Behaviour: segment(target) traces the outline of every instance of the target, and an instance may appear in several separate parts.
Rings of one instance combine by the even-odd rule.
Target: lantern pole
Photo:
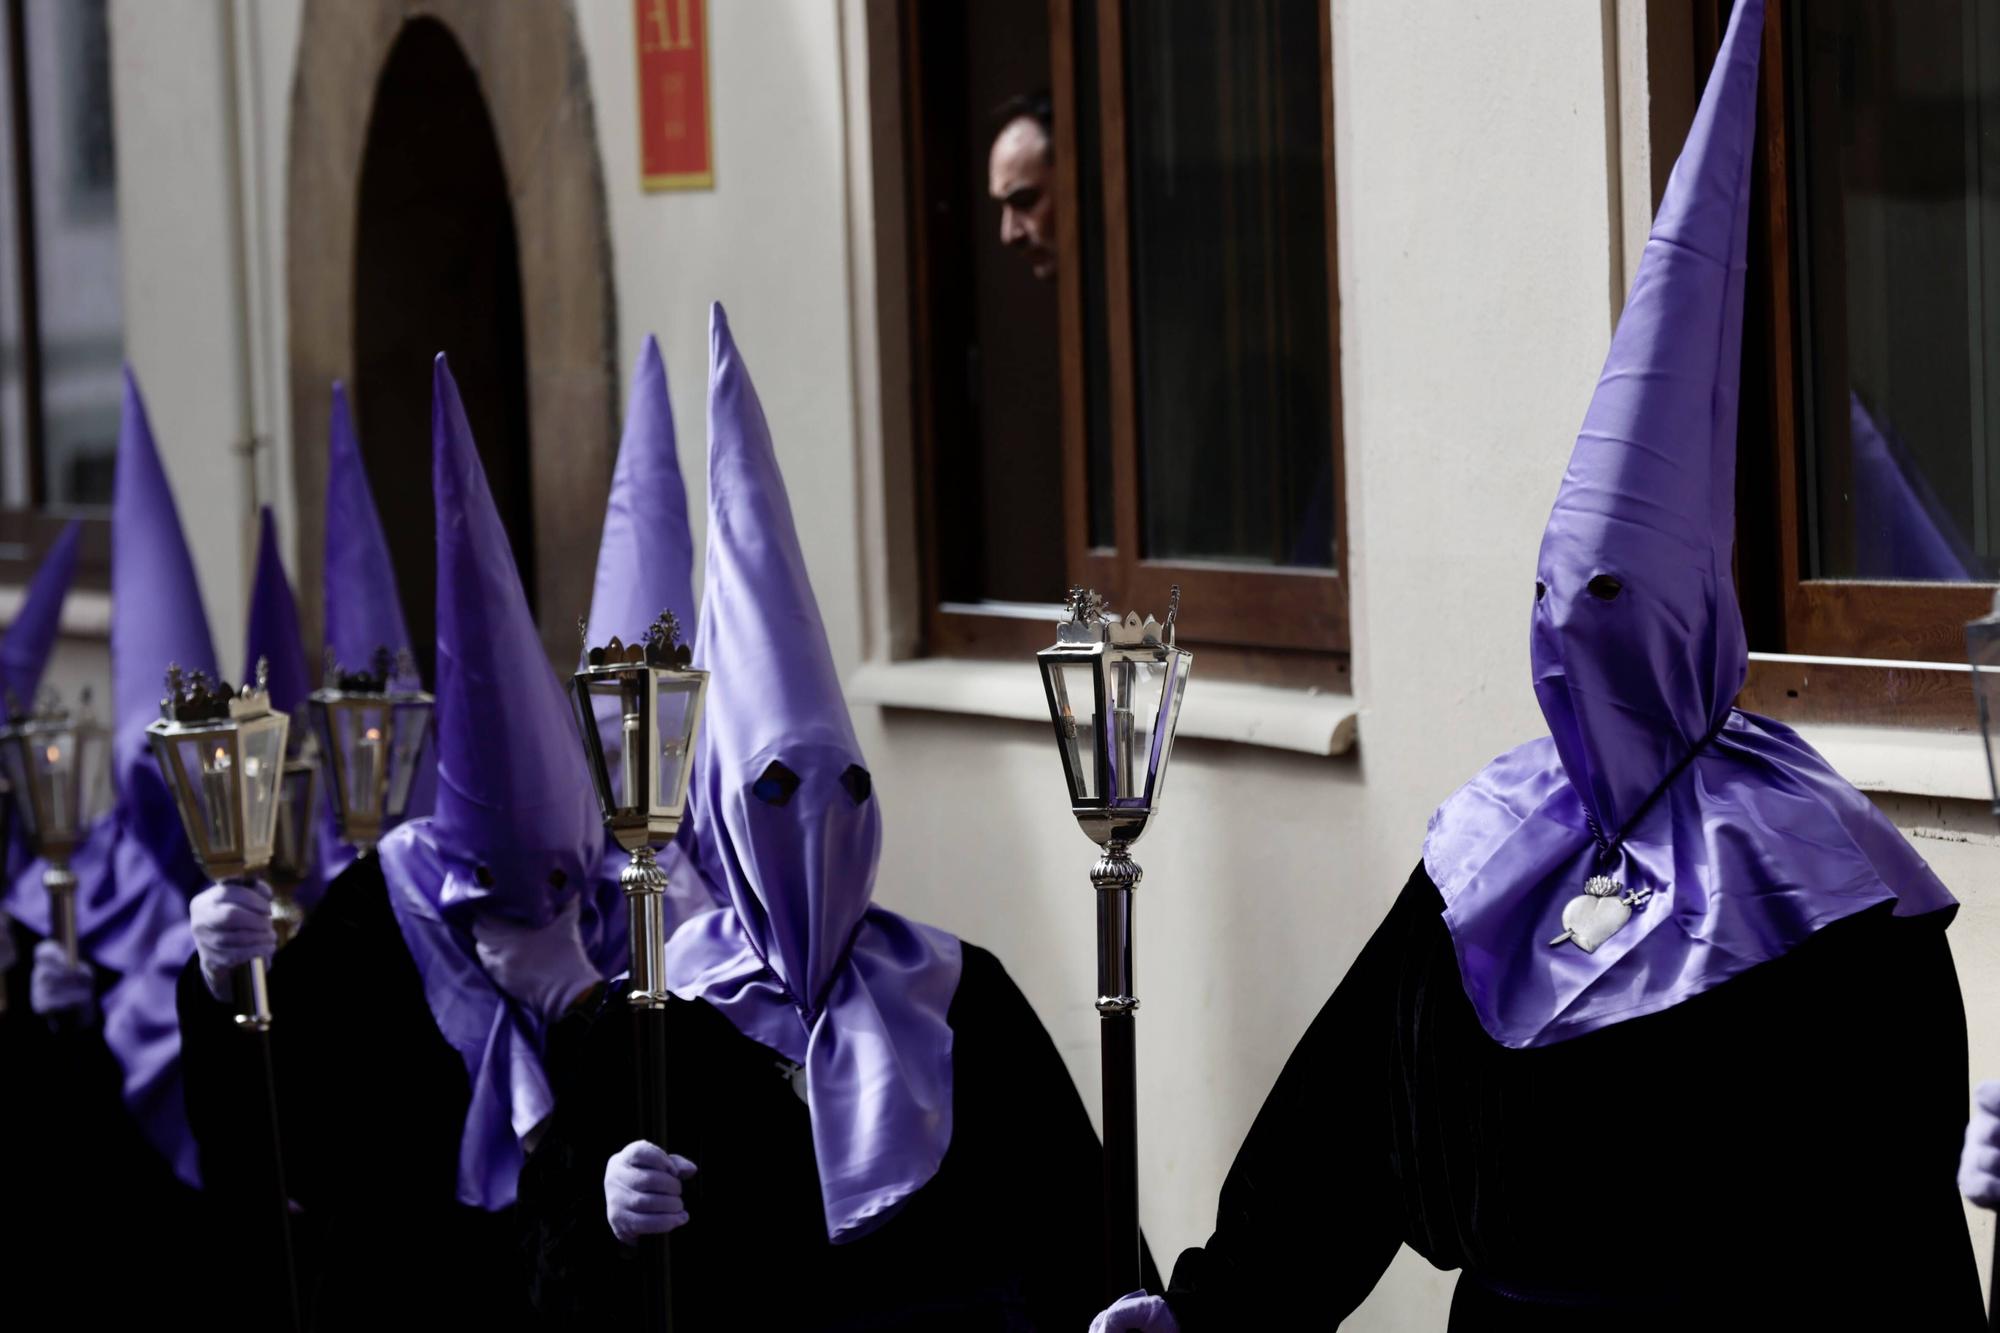
[[[220,681],[170,665],[160,718],[148,726],[157,762],[175,799],[188,839],[205,871],[216,884],[241,885],[268,892],[257,877],[271,861],[285,770],[289,718],[269,708],[266,661],[258,659],[255,683],[235,693]],[[296,1332],[304,1328],[288,1188],[286,1184],[271,1034],[272,1019],[266,960],[257,957],[231,971],[236,1025],[252,1042],[264,1102],[269,1189],[275,1202],[288,1326]],[[184,742],[199,737],[199,752],[214,746],[214,760],[195,754],[197,772],[189,773]],[[245,737],[254,737],[269,753],[252,753]]]
[[[589,648],[586,621],[578,621],[585,640],[584,664],[573,676],[572,685],[588,761],[608,831],[630,858],[619,879],[627,901],[631,968],[626,1000],[631,1009],[640,1136],[664,1149],[667,1145],[667,991],[664,964],[668,878],[656,850],[673,840],[684,817],[694,746],[708,674],[690,669],[691,656],[672,611],[663,611],[641,641],[626,645],[614,636],[604,647]],[[643,1236],[639,1242],[642,1320],[649,1333],[671,1333],[673,1324],[669,1235]],[[618,772],[615,784],[604,730],[616,727]],[[662,716],[662,695],[674,698],[680,705],[672,717]],[[600,715],[598,705],[617,698],[617,713]]]
[[[1072,813],[1102,852],[1090,875],[1096,898],[1097,983],[1102,1087],[1103,1273],[1106,1300],[1114,1300],[1142,1285],[1142,1238],[1138,1207],[1136,1058],[1135,893],[1143,874],[1130,852],[1156,811],[1191,655],[1174,643],[1180,591],[1173,588],[1166,624],[1128,614],[1123,621],[1106,614],[1101,597],[1085,588],[1072,588],[1055,644],[1037,655],[1070,790]],[[1088,668],[1091,678],[1088,722],[1076,716],[1081,697],[1068,676]],[[1156,676],[1160,693],[1141,698],[1140,682]],[[1087,758],[1078,742],[1089,737]]]

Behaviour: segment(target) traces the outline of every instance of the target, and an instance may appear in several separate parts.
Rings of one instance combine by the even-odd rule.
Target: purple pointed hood
[[[296,606],[279,548],[274,516],[266,505],[260,511],[259,541],[247,620],[243,680],[253,679],[259,659],[266,663],[271,704],[276,711],[293,713],[302,708],[310,689],[303,639]]]
[[[1537,564],[1531,634],[1534,687],[1552,735],[1503,755],[1436,811],[1425,846],[1425,864],[1443,896],[1466,990],[1490,1035],[1511,1046],[1543,1045],[1669,1006],[1788,950],[1824,924],[1886,900],[1906,915],[1951,905],[1951,898],[1891,824],[1787,727],[1733,709],[1747,669],[1746,643],[1732,579],[1737,398],[1763,0],[1739,0],[1668,188],[1545,532]],[[1653,896],[1592,952],[1561,942],[1564,909],[1598,873]]]
[[[678,456],[666,376],[656,339],[648,334],[637,361],[604,523],[588,626],[589,642],[599,645],[615,634],[627,643],[637,641],[662,610],[671,610],[686,634],[693,632],[696,622],[692,583],[693,553],[687,501]]]
[[[113,773],[125,822],[164,864],[182,867],[192,880],[194,869],[176,806],[153,757],[146,729],[158,716],[165,669],[170,664],[219,676],[217,659],[193,565],[136,379],[126,368],[113,501],[110,648],[113,685]]]
[[[118,791],[115,811],[90,832],[73,857],[80,951],[91,963],[120,977],[103,998],[104,1039],[120,1066],[124,1101],[147,1138],[187,1183],[200,1183],[179,1077],[179,1032],[174,1016],[174,985],[193,949],[186,898],[203,884],[174,804],[152,756],[144,728],[157,714],[168,662],[215,674],[217,667],[194,571],[136,383],[126,369],[112,518],[112,588],[113,764]],[[49,905],[38,860],[12,880],[6,909],[40,933],[49,931]]]
[[[59,631],[61,611],[74,575],[81,529],[80,522],[73,520],[67,523],[44,557],[27,590],[22,605],[0,640],[0,683],[19,708],[31,707]]]
[[[447,910],[476,903],[527,922],[545,923],[596,865],[603,830],[566,694],[549,666],[448,365],[441,354],[435,364],[433,422],[438,584],[436,727],[439,783],[434,818],[434,834],[456,874],[443,904]]]
[[[542,925],[572,896],[582,896],[579,922],[584,942],[601,971],[617,956],[623,932],[617,889],[597,876],[604,837],[568,702],[546,660],[445,356],[435,362],[433,428],[438,557],[438,800],[434,816],[406,821],[381,841],[379,854],[394,916],[421,979],[433,1020],[466,1067],[472,1091],[458,1149],[457,1198],[466,1205],[493,1210],[514,1202],[524,1139],[554,1108],[553,1092],[540,1060],[540,1020],[508,1002],[479,964],[467,915],[479,909]]]
[[[370,662],[378,648],[388,648],[392,654],[411,647],[387,540],[374,501],[354,430],[344,385],[336,381],[332,387],[325,521],[323,589],[326,645],[340,662],[352,667]]]
[[[268,689],[273,709],[292,715],[287,749],[295,756],[311,729],[304,709],[311,685],[296,603],[284,567],[272,510],[266,505],[260,513],[259,543],[247,621],[243,678],[252,680],[260,660],[266,664]],[[333,844],[326,835],[325,810],[315,812],[314,834],[319,843],[313,873],[295,890],[299,901],[309,909],[317,900],[324,884],[325,854]]]
[[[380,648],[396,655],[413,646],[400,601],[396,575],[353,426],[345,386],[334,381],[330,414],[322,589],[326,647],[333,657],[350,668],[369,662]],[[419,819],[434,811],[436,786],[436,746],[428,742],[420,755],[404,818]],[[330,883],[354,858],[355,850],[340,839],[329,792],[321,813],[324,876]]]
[[[934,1175],[951,1140],[951,1032],[945,1017],[961,971],[957,939],[870,905],[881,840],[881,819],[815,599],[764,414],[719,304],[711,323],[709,517],[704,596],[694,662],[715,673],[694,775],[696,844],[703,871],[729,905],[685,923],[669,942],[668,981],[681,997],[706,999],[749,1036],[804,1067],[829,1238],[838,1243],[867,1233]]]

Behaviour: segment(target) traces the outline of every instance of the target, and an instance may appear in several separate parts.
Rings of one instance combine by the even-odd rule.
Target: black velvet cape
[[[744,1035],[706,1002],[669,1001],[668,1008],[668,1149],[695,1161],[700,1173],[688,1185],[689,1222],[671,1238],[676,1330],[1058,1330],[1081,1333],[1101,1305],[1101,1157],[1098,1140],[1064,1063],[1033,1010],[993,955],[967,943],[962,978],[947,1017],[953,1031],[953,1136],[939,1172],[874,1232],[838,1246],[828,1243],[807,1107],[793,1089],[786,1060]],[[604,1215],[603,1174],[607,1158],[639,1135],[630,1007],[615,996],[559,1025],[550,1042],[558,1109],[523,1174],[519,1202],[538,1257],[537,1297],[553,1328],[630,1328],[640,1288],[633,1253],[613,1238]]]
[[[1168,1298],[1184,1331],[1334,1326],[1361,1303],[1404,1243],[1440,1269],[1460,1269],[1449,1329],[1853,1328],[1967,1331],[1984,1328],[1972,1248],[1953,1177],[1968,1106],[1966,1023],[1942,914],[1896,919],[1887,904],[1828,926],[1793,950],[1679,1005],[1546,1048],[1510,1051],[1484,1033],[1465,995],[1438,893],[1421,865],[1289,1059],[1227,1175],[1211,1240],[1178,1260]]]
[[[287,1189],[299,1208],[293,1225],[310,1329],[469,1328],[489,1330],[531,1327],[525,1269],[512,1209],[490,1214],[456,1200],[457,1160],[470,1086],[462,1060],[437,1029],[389,903],[379,861],[363,857],[335,879],[296,937],[280,951],[270,970],[271,1040]],[[192,960],[178,986],[188,1111],[200,1148],[204,1179],[238,1254],[251,1255],[228,1326],[277,1329],[276,1204],[269,1175],[266,1100],[253,1036],[235,1027],[232,1007],[213,1000]]]
[[[208,1216],[200,1193],[181,1182],[124,1107],[121,1067],[103,1039],[101,1022],[53,1022],[31,1013],[29,983],[38,936],[16,921],[3,923],[13,935],[18,961],[5,975],[7,1005],[0,1017],[0,1260],[7,1274],[0,1302],[0,1329],[127,1327],[140,1330],[157,1320],[162,1301],[178,1299],[203,1243]],[[116,981],[116,975],[94,968],[100,998]]]

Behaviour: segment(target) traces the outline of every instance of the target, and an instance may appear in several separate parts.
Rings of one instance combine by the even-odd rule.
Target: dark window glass
[[[6,501],[10,507],[86,508],[109,504],[121,397],[122,313],[106,0],[26,0],[8,8],[4,135],[0,139],[8,197],[0,208],[0,435]]]
[[[1990,580],[2000,557],[2000,0],[1943,0],[1891,5],[1868,0],[1818,0],[1789,6],[1794,267],[1799,291],[1800,422],[1807,579]]]
[[[1333,459],[1320,0],[1129,0],[1124,8],[1135,347],[1145,556],[1328,568],[1333,564]]]

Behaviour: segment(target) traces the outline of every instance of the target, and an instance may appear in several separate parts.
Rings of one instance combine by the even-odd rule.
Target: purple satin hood
[[[685,635],[692,635],[697,622],[692,584],[693,544],[664,366],[655,337],[645,337],[636,366],[602,534],[586,637],[591,644],[603,644],[615,635],[628,643],[639,641],[661,611],[672,610]],[[669,878],[668,931],[694,911],[716,906],[720,899],[699,873],[690,874],[685,856],[675,856]],[[606,837],[607,875],[623,868],[629,857]],[[692,804],[676,846],[692,844]],[[607,761],[616,757],[607,747]]]
[[[70,520],[48,550],[27,589],[21,608],[0,638],[0,683],[14,702],[24,710],[32,706],[59,630],[61,611],[74,575],[81,529],[79,520]]]
[[[259,543],[247,619],[243,679],[253,679],[260,659],[266,664],[271,707],[292,717],[287,741],[288,755],[295,757],[311,731],[305,703],[312,688],[296,603],[283,565],[273,513],[267,505],[260,513]],[[315,836],[319,842],[314,870],[295,890],[298,901],[309,910],[323,892],[326,855],[335,839],[328,838],[326,824],[315,810]]]
[[[322,586],[326,646],[338,661],[351,669],[369,664],[378,649],[387,648],[393,655],[412,646],[387,541],[372,495],[342,382],[332,384]],[[427,743],[419,760],[405,817],[413,819],[431,814],[436,800],[436,746]],[[339,839],[330,793],[323,805],[321,842],[326,880],[331,880],[354,859],[354,850]]]
[[[747,1036],[804,1068],[828,1237],[836,1243],[855,1239],[886,1220],[938,1171],[952,1134],[952,1032],[946,1017],[962,968],[956,938],[871,905],[882,825],[811,586],[764,414],[719,304],[712,309],[709,402],[709,523],[703,604],[694,662],[716,674],[694,768],[694,851],[703,872],[728,905],[685,922],[668,943],[667,980],[677,996],[707,1000]]]
[[[1762,0],[1739,0],[1662,204],[1545,533],[1537,568],[1531,635],[1534,687],[1552,735],[1503,755],[1435,811],[1425,845],[1424,863],[1442,895],[1466,990],[1488,1033],[1507,1046],[1544,1045],[1667,1007],[1785,952],[1825,924],[1886,900],[1908,915],[1952,905],[1950,896],[1889,822],[1786,726],[1732,709],[1747,669],[1747,650],[1732,577],[1737,402]],[[1598,870],[1655,896],[1593,953],[1552,945],[1565,907]],[[1603,863],[1589,822],[1621,846]]]
[[[604,835],[570,708],[546,658],[446,360],[440,353],[434,371],[433,443],[438,552],[437,810],[431,818],[405,822],[378,846],[391,904],[439,1030],[465,1061],[473,1089],[458,1165],[458,1198],[469,1205],[495,1210],[512,1204],[522,1155],[520,1140],[554,1106],[540,1056],[541,1024],[506,1000],[478,963],[469,914],[483,910],[543,925],[572,897],[583,897],[584,940],[605,975],[624,969],[626,945],[615,883],[599,874]]]
[[[432,818],[408,821],[390,832],[377,847],[390,901],[401,934],[422,981],[426,999],[438,1030],[465,1063],[472,1094],[461,1136],[456,1177],[459,1202],[488,1211],[514,1204],[525,1138],[554,1108],[553,1093],[541,1059],[545,1034],[541,1021],[512,1004],[485,973],[477,958],[476,943],[462,914],[446,911],[453,872]],[[596,875],[584,887],[579,919],[583,943],[602,976],[615,976],[629,968],[629,948],[622,895],[614,871]]]
[[[127,825],[162,862],[193,883],[199,876],[173,799],[153,757],[146,729],[158,716],[167,665],[221,675],[194,568],[134,374],[126,368],[113,501],[110,654],[114,697],[113,774]]]
[[[185,1181],[198,1184],[194,1146],[181,1095],[175,989],[179,973],[193,953],[187,901],[204,881],[187,845],[176,808],[154,761],[144,729],[158,714],[167,663],[216,674],[217,665],[194,571],[136,382],[126,369],[112,518],[112,592],[113,762],[119,793],[114,811],[94,828],[71,861],[76,878],[80,953],[94,966],[119,975],[103,999],[104,1037],[122,1071],[124,1100],[145,1134]],[[41,883],[43,864],[36,860],[11,882],[7,910],[44,936],[50,928],[48,899]]]

